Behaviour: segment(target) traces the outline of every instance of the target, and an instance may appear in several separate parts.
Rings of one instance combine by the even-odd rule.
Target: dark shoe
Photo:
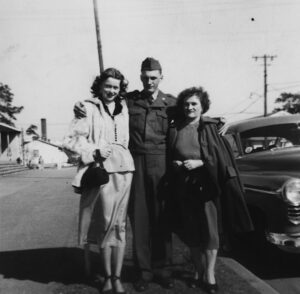
[[[112,288],[111,289],[103,290],[103,288],[102,286],[101,293],[104,294],[114,294],[114,292]],[[105,286],[105,284],[108,280],[112,278],[111,276],[106,276],[104,282],[103,286],[104,284]]]
[[[207,293],[212,294],[217,293],[219,289],[218,285],[217,283],[213,284],[212,284],[205,282],[204,284],[204,288]]]
[[[191,278],[187,280],[187,286],[190,288],[194,289],[198,287],[199,287],[200,282],[199,279]]]
[[[117,291],[114,283],[116,282],[114,281],[120,280],[120,277],[118,276],[113,276],[112,279],[112,284],[114,291],[115,294],[125,294],[128,292],[124,291]]]
[[[114,294],[114,293],[113,289],[110,289],[106,290],[101,290],[101,292],[99,293],[104,294]]]
[[[174,280],[173,278],[169,277],[160,277],[158,281],[161,286],[166,289],[173,289],[175,285]]]
[[[148,281],[145,280],[141,278],[135,282],[133,286],[134,286],[135,290],[138,292],[142,292],[148,289],[149,288],[149,284]]]

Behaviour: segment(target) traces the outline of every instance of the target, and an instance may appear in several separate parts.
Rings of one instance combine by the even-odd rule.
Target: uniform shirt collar
[[[157,98],[159,93],[159,89],[157,89],[154,93],[150,95],[151,94],[149,94],[143,90],[141,93],[142,93],[143,97],[149,97],[147,98],[151,97],[152,97],[152,98],[154,102]]]
[[[159,91],[159,89],[158,89],[151,95],[153,99],[154,102],[156,99],[157,99]]]

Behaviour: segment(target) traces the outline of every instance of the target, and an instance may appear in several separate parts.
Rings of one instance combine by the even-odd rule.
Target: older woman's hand
[[[200,167],[204,165],[203,161],[201,160],[196,160],[191,159],[183,161],[183,167],[184,167],[188,170],[192,170]]]
[[[174,160],[172,163],[174,169],[177,169],[181,167],[183,163],[183,162],[178,160]]]

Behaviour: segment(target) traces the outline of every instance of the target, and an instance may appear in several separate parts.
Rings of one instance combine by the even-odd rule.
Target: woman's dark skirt
[[[210,180],[204,168],[190,171],[181,170],[175,173],[174,178],[173,195],[173,199],[176,203],[175,215],[173,216],[177,223],[177,228],[179,227],[178,234],[189,247],[201,247],[204,249],[219,249],[219,239],[217,201],[210,191]]]

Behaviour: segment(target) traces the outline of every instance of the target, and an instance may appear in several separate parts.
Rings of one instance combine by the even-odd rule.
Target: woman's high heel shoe
[[[198,287],[199,287],[200,282],[199,279],[194,278],[190,278],[187,280],[187,284],[189,288],[194,289]]]
[[[207,283],[209,282],[204,282],[204,288],[206,292],[210,294],[214,294],[218,292],[219,288],[218,284],[217,283],[213,284]]]
[[[120,282],[120,277],[118,276],[112,276],[112,284],[114,291],[113,293],[116,294],[125,294],[128,292],[124,291],[117,291],[115,285],[115,283],[118,279]]]
[[[202,280],[203,288],[206,292],[210,294],[214,294],[218,292],[219,291],[219,287],[216,281],[214,284],[209,283],[207,280],[207,278],[203,272],[202,276]]]
[[[188,287],[193,289],[201,287],[202,283],[203,285],[204,277],[204,271],[203,271],[199,274],[200,273],[196,274],[195,272],[194,276],[188,279],[187,282]]]
[[[101,292],[103,294],[114,294],[114,292],[112,288],[110,289],[103,290],[103,289],[102,287]],[[102,285],[105,285],[108,280],[112,279],[112,276],[106,276],[104,280],[104,284]]]

